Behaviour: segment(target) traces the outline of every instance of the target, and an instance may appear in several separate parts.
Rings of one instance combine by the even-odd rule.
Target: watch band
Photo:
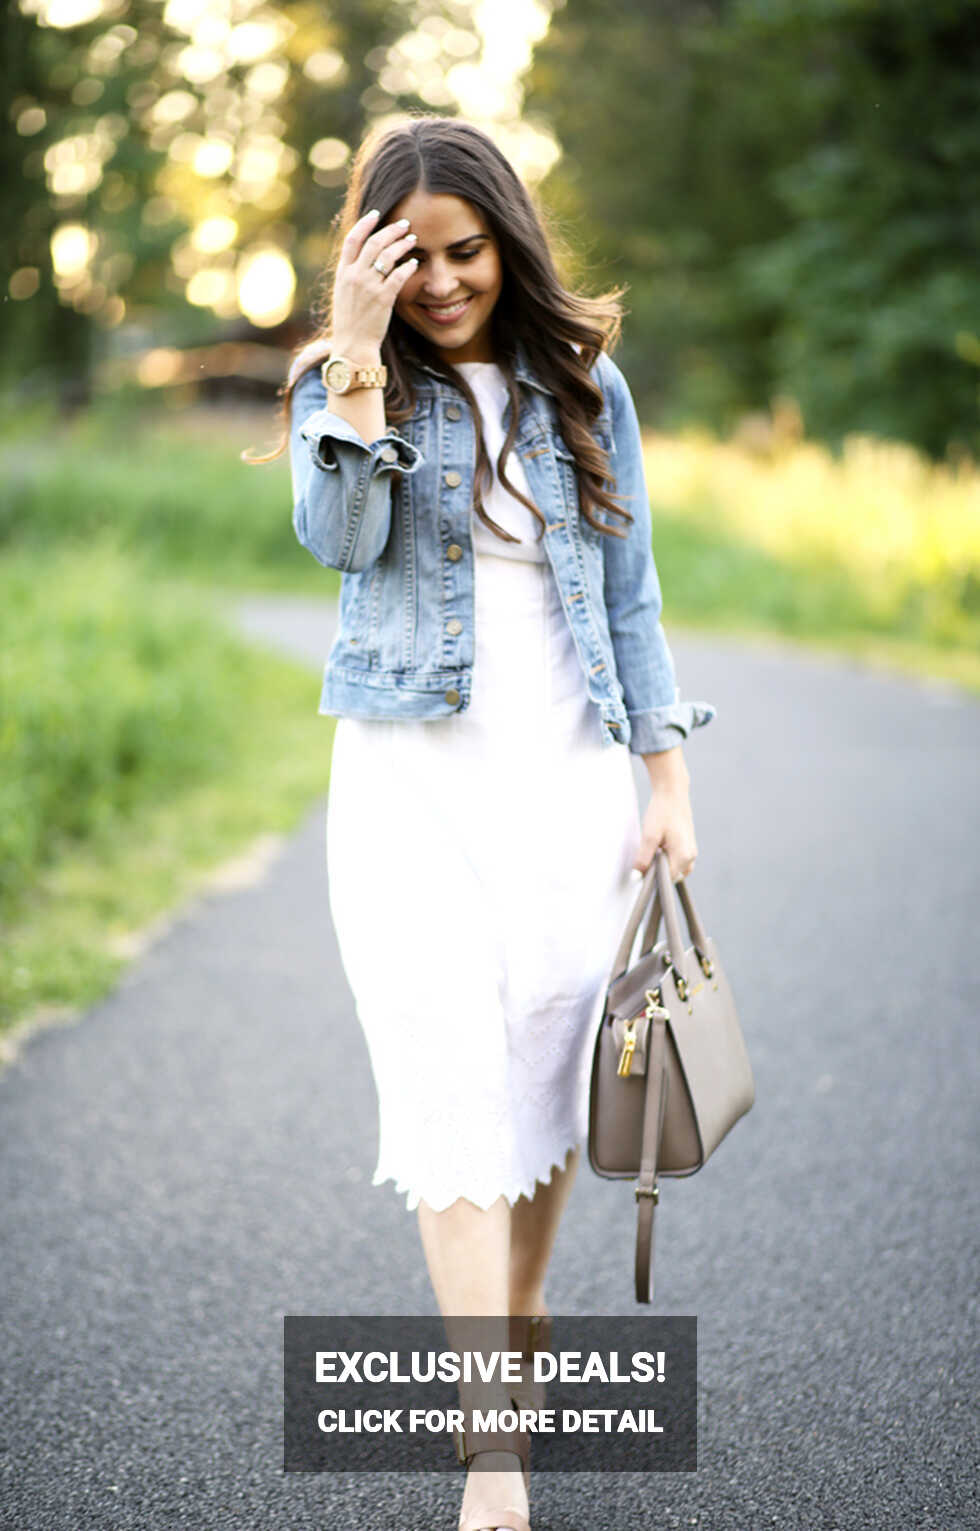
[[[331,385],[328,379],[328,371],[333,369],[335,376],[333,391],[343,394],[365,388],[386,387],[388,370],[384,365],[360,367],[341,356],[329,356],[322,366],[321,373],[325,389],[330,389]]]
[[[351,389],[362,388],[385,387],[387,380],[387,368],[383,365],[364,368],[354,368]]]

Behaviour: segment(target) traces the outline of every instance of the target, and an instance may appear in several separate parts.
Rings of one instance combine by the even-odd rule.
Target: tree
[[[565,216],[588,226],[591,255],[604,276],[630,283],[625,356],[646,413],[668,425],[695,416],[726,430],[743,409],[765,406],[776,393],[796,396],[810,432],[832,440],[859,429],[904,437],[939,455],[953,439],[977,447],[976,271],[980,167],[980,14],[967,0],[944,0],[926,8],[908,0],[720,0],[716,4],[646,3],[642,0],[569,0],[536,57],[527,104],[549,114],[566,154],[541,190]]]
[[[8,341],[0,366],[5,383],[83,387],[99,333],[125,322],[147,341],[191,342],[212,337],[219,321],[245,316],[255,324],[273,326],[291,312],[297,291],[315,288],[342,193],[347,159],[369,121],[391,109],[396,98],[378,84],[391,48],[405,32],[406,12],[388,0],[334,0],[326,7],[299,0],[261,6],[238,0],[162,4],[157,0],[18,0],[3,13],[3,68],[10,106],[0,136],[7,216],[0,234],[7,289]],[[435,0],[420,24],[432,32],[437,71],[440,30],[457,37],[470,0]]]

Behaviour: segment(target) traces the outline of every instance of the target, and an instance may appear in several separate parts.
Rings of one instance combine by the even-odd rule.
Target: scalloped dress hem
[[[375,1171],[371,1183],[375,1188],[393,1182],[396,1194],[406,1196],[406,1211],[415,1212],[423,1199],[434,1212],[446,1211],[458,1198],[467,1200],[486,1212],[502,1195],[512,1208],[521,1196],[531,1199],[537,1186],[551,1184],[556,1170],[562,1171],[568,1167],[568,1159],[573,1150],[584,1147],[584,1140],[579,1133],[569,1144],[560,1158],[551,1160],[546,1172],[525,1178],[521,1183],[511,1185],[502,1189],[472,1191],[456,1188],[448,1192],[444,1187],[431,1194],[419,1190],[393,1171],[386,1171],[380,1164]]]

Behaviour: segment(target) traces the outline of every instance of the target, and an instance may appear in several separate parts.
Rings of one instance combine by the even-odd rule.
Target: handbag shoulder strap
[[[652,1277],[655,1208],[659,1198],[659,1187],[657,1183],[657,1166],[665,1116],[667,1093],[666,1048],[666,1019],[662,1016],[654,1016],[648,1054],[640,1170],[635,1192],[638,1208],[635,1262],[635,1289],[637,1303],[651,1303],[653,1298]]]

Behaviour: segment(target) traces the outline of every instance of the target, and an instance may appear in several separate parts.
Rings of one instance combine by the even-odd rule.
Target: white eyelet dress
[[[373,1185],[392,1180],[411,1212],[422,1200],[438,1212],[462,1196],[485,1210],[502,1194],[511,1205],[565,1165],[570,1148],[586,1142],[591,1051],[610,965],[638,887],[630,873],[640,836],[639,808],[628,749],[604,744],[551,568],[539,539],[541,523],[495,479],[484,501],[490,517],[522,540],[506,544],[474,515],[475,655],[470,706],[449,718],[417,721],[337,719],[327,811],[327,864],[330,908],[342,960],[369,1052],[379,1105],[379,1146]],[[502,442],[506,385],[495,363],[461,364],[480,406],[486,445],[494,464]],[[519,455],[512,451],[506,465],[514,484],[528,494]]]

